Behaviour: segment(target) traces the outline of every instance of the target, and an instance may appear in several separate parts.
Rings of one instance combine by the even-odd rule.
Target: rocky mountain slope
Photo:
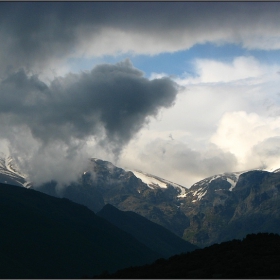
[[[280,191],[280,174],[257,170],[241,173],[234,188],[224,177],[220,177],[212,181],[208,185],[201,182],[191,188],[186,197],[181,209],[190,218],[190,225],[185,229],[183,237],[187,240],[201,246],[205,246],[211,244],[236,238],[243,238],[247,233],[268,232],[280,233]],[[199,197],[196,192],[198,184],[202,188],[200,191],[204,190],[203,196]]]
[[[67,198],[75,202],[85,205],[95,212],[100,211],[105,204],[110,204],[124,211],[133,211],[152,221],[161,225],[170,230],[182,238],[185,226],[190,221],[179,208],[180,203],[177,196],[181,194],[181,189],[168,184],[165,188],[157,187],[152,188],[143,182],[130,171],[126,171],[113,165],[112,163],[98,159],[90,159],[90,167],[82,174],[79,182],[72,184],[58,193],[56,190],[56,185],[54,181],[35,188],[45,193],[56,196]]]

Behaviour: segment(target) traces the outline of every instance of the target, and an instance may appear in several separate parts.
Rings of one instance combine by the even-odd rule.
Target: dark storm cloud
[[[161,45],[167,49],[181,49],[190,47],[194,44],[214,40],[235,40],[239,43],[260,27],[267,28],[268,34],[277,25],[280,14],[280,3],[239,3],[175,2],[80,2],[0,2],[0,61],[4,70],[21,66],[32,69],[34,64],[47,63],[49,59],[59,59],[70,54],[74,55],[81,42],[85,44],[90,37],[95,42],[102,40],[103,31],[107,28],[121,31],[130,36],[137,34],[143,37],[141,48],[156,49]],[[111,39],[101,52],[108,53],[107,47],[118,42],[118,38]],[[139,48],[139,42],[133,42],[129,49],[133,51],[133,47]],[[153,38],[158,45],[152,40],[149,45],[144,38]],[[126,51],[126,41],[121,47]]]
[[[104,64],[96,66],[92,71],[79,74],[69,74],[64,78],[57,78],[48,86],[37,77],[33,75],[29,75],[23,70],[18,71],[0,83],[0,119],[2,124],[10,127],[17,126],[24,126],[29,128],[33,136],[44,144],[50,143],[54,140],[62,141],[68,145],[72,139],[85,140],[90,136],[94,136],[102,144],[110,144],[114,153],[118,154],[122,148],[142,127],[148,121],[148,117],[156,115],[159,109],[169,107],[174,103],[178,90],[177,85],[168,78],[149,80],[143,77],[142,72],[133,67],[128,59],[115,65]]]

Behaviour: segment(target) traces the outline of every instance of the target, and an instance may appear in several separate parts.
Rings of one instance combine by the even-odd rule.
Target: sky
[[[110,161],[120,167],[140,170],[169,180],[187,187],[202,179],[216,174],[262,168],[273,170],[280,167],[280,2],[0,2],[0,151],[12,156],[23,173],[37,185],[52,179],[64,184],[76,179],[80,172],[87,168],[88,158],[95,157]]]

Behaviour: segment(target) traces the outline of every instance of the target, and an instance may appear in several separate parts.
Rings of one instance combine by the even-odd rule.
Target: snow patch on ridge
[[[236,181],[233,180],[229,178],[227,178],[227,180],[231,185],[230,189],[228,190],[231,191],[232,191],[234,187],[235,187],[238,180],[239,175],[238,177],[237,175]]]
[[[186,189],[185,187],[175,183],[169,181],[150,174],[142,172],[143,171],[130,170],[126,170],[129,171],[130,171],[138,178],[150,188],[153,189],[158,188],[162,188],[166,189],[169,186],[171,186],[178,189],[180,192],[178,196],[176,197],[184,198],[182,197],[186,197]]]
[[[9,156],[7,156],[2,153],[1,152],[0,163],[0,174],[5,175],[20,185],[26,188],[30,188],[31,187],[31,183],[27,181],[27,176],[19,172],[17,168],[15,167],[13,159]],[[4,182],[7,183],[6,179]]]
[[[206,188],[205,192],[201,192],[198,196],[198,200],[201,200],[202,197],[205,196],[206,192],[207,194],[207,190]]]
[[[216,179],[222,176],[220,175],[216,175],[212,177],[212,179],[207,183],[209,184]]]
[[[200,188],[194,191],[191,191],[192,194],[195,199],[193,200],[191,201],[193,202],[197,202],[195,201],[200,200],[204,197],[202,196],[205,196],[207,192],[207,187],[200,187]]]
[[[208,190],[217,179],[225,181],[227,181],[230,185],[229,191],[232,191],[236,185],[240,175],[247,171],[241,171],[243,172],[238,172],[226,173],[215,175],[204,179],[192,185],[188,192],[192,195],[193,199],[192,201],[193,203],[198,201],[202,199],[206,194]],[[215,189],[215,192],[219,190]]]
[[[140,172],[132,170],[131,170],[129,171],[133,172],[136,177],[142,180],[143,183],[147,184],[149,188],[153,189],[158,186],[158,187],[163,188],[167,188],[167,185],[163,182],[145,173]]]

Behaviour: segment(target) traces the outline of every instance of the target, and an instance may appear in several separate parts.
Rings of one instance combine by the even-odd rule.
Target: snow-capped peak
[[[1,181],[4,183],[15,183],[18,185],[28,188],[31,186],[31,183],[27,181],[26,176],[20,172],[19,171],[17,167],[16,167],[12,158],[12,157],[1,154],[0,161],[0,167]]]
[[[209,188],[210,184],[218,179],[220,179],[226,181],[231,185],[228,190],[232,191],[236,185],[240,175],[245,172],[241,171],[243,172],[238,172],[226,173],[215,175],[204,179],[196,183],[189,189],[188,193],[192,193],[193,198],[192,202],[195,202],[202,199],[207,193]],[[218,189],[214,191],[218,191],[221,189]]]
[[[185,197],[186,193],[186,189],[185,187],[175,183],[169,181],[165,179],[161,178],[157,176],[146,173],[139,170],[128,170],[126,171],[130,171],[138,178],[150,188],[152,189],[157,188],[162,188],[166,189],[169,186],[171,186],[180,190],[180,195],[179,193],[178,197]]]
[[[273,173],[280,173],[280,168],[279,168],[275,170],[274,169]]]

